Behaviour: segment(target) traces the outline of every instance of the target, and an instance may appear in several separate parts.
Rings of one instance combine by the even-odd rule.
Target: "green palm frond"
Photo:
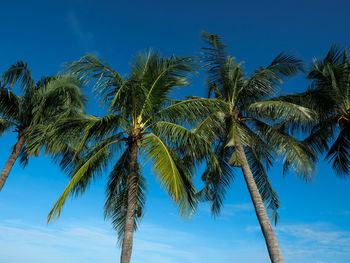
[[[310,135],[304,140],[310,148],[312,148],[315,152],[322,153],[329,150],[329,146],[328,146],[331,142],[333,138],[333,135],[337,129],[336,124],[336,120],[335,122],[334,118],[329,118],[329,119],[321,121],[313,126],[310,132]]]
[[[236,120],[232,118],[230,120],[229,129],[228,133],[226,135],[225,147],[233,147],[239,145],[247,146],[251,144],[251,139],[250,135],[244,127]]]
[[[145,65],[143,67],[144,69],[143,74],[144,86],[148,87],[148,91],[139,116],[142,119],[145,112],[148,119],[151,113],[159,111],[160,107],[164,105],[170,92],[173,87],[188,86],[189,84],[187,77],[190,73],[194,72],[194,68],[193,59],[189,58],[179,58],[175,57],[167,58],[160,58],[155,55],[150,54],[151,59],[147,60]]]
[[[46,84],[36,91],[33,95],[33,101],[31,104],[32,123],[40,123],[47,122],[52,118],[59,118],[70,117],[78,113],[82,113],[86,102],[86,97],[82,93],[82,82],[73,76],[58,76],[46,81]]]
[[[258,100],[275,95],[280,85],[285,77],[289,77],[294,75],[298,73],[298,71],[302,71],[302,61],[289,54],[281,53],[275,58],[269,66],[265,67],[260,66],[259,69],[255,70],[252,76],[246,80],[244,91],[240,95],[240,100],[249,102]]]
[[[212,143],[216,141],[219,135],[225,133],[225,114],[222,112],[214,112],[214,113],[210,115],[191,129],[191,131],[199,135],[208,141]]]
[[[81,112],[82,112],[87,101],[86,97],[82,93],[83,86],[80,80],[74,76],[70,75],[64,75],[62,76],[58,76],[46,83],[44,87],[39,91],[42,91],[46,100],[50,100],[54,98],[59,101],[59,104],[63,106],[60,107],[73,107]]]
[[[95,82],[94,88],[101,98],[112,93],[114,93],[115,89],[120,87],[123,85],[124,81],[123,77],[122,77],[105,62],[99,59],[90,53],[89,55],[83,56],[79,61],[66,63],[66,67],[65,72],[70,73],[76,75],[83,80],[88,84]]]
[[[118,242],[121,246],[122,241],[124,237],[127,206],[128,190],[128,181],[130,157],[130,153],[127,149],[122,155],[114,167],[112,171],[109,175],[109,180],[107,186],[106,193],[105,212],[105,218],[111,220],[113,227],[117,230],[118,236]],[[147,187],[145,178],[141,175],[141,169],[139,166],[138,172],[138,176],[136,184],[136,194],[134,226],[136,231],[142,217],[144,213]]]
[[[283,52],[281,53],[275,57],[271,64],[267,67],[267,69],[274,73],[282,79],[284,77],[292,76],[296,75],[299,71],[303,71],[303,67],[302,60],[298,59],[293,55]]]
[[[167,107],[161,110],[153,116],[154,121],[161,120],[165,120],[177,123],[185,123],[190,125],[196,123],[207,116],[212,114],[214,112],[218,112],[220,111],[225,112],[228,107],[226,103],[221,100],[217,99],[193,98],[178,102]]]
[[[215,148],[215,152],[219,163],[218,167],[210,165],[210,162],[207,166],[206,169],[202,175],[202,181],[204,182],[204,186],[202,190],[198,193],[199,198],[203,201],[209,201],[212,214],[215,216],[219,214],[226,195],[227,189],[230,185],[234,178],[234,167],[229,164],[229,160],[232,155],[232,148],[223,147],[223,143],[219,143]]]
[[[91,177],[93,177],[95,173],[100,173],[104,169],[106,169],[109,160],[111,156],[111,147],[115,144],[120,142],[122,140],[115,140],[108,142],[100,143],[99,147],[95,147],[95,150],[91,151],[87,156],[82,158],[76,165],[76,171],[73,170],[74,174],[71,179],[69,183],[49,214],[47,219],[49,223],[53,218],[59,217],[62,209],[68,196],[75,193],[76,194],[82,191],[81,187],[77,188],[81,182],[89,182]],[[83,183],[84,189],[85,189],[87,183]]]
[[[235,62],[235,58],[227,57],[226,62],[225,69],[225,73],[222,77],[221,82],[222,80],[222,92],[227,101],[229,101],[233,104],[238,101],[239,96],[243,89],[244,81],[245,74],[244,73],[241,66],[244,62],[237,63]]]
[[[295,104],[289,102],[274,100],[267,100],[263,101],[254,102],[247,107],[247,112],[253,115],[266,120],[275,121],[283,121],[287,122],[291,121],[298,124],[309,124],[315,121],[317,116],[315,111],[305,107]]]
[[[312,125],[316,125],[316,121],[328,119],[332,108],[334,107],[334,103],[329,101],[329,93],[325,91],[317,91],[313,89],[309,89],[308,91],[301,93],[296,93],[287,95],[279,96],[272,99],[276,101],[281,101],[300,106],[309,109],[312,113],[312,117],[316,119],[313,121],[311,126],[309,125],[305,125],[299,122],[297,126],[295,126],[295,130],[299,128],[304,132],[310,132]]]
[[[1,77],[4,84],[10,87],[10,89],[0,88],[0,113],[3,119],[15,127],[14,132],[18,132],[18,136],[24,136],[25,140],[25,144],[20,153],[20,160],[25,165],[30,156],[39,156],[41,150],[45,147],[46,153],[55,154],[68,148],[68,141],[72,140],[63,141],[62,136],[54,133],[52,127],[57,123],[58,119],[62,119],[83,112],[85,98],[81,92],[81,82],[72,76],[53,76],[43,78],[35,84],[30,71],[26,63],[19,61],[11,66],[8,70],[3,73]],[[21,90],[21,95],[16,95],[12,89],[17,82]]]
[[[350,160],[349,162],[350,154],[350,143],[349,130],[348,130],[343,129],[339,134],[337,138],[332,145],[329,150],[326,156],[326,160],[327,158],[331,162],[334,169],[338,174],[339,175],[345,175],[349,174],[350,170]]]
[[[85,134],[85,130],[97,117],[89,115],[78,113],[74,117],[64,118],[66,117],[56,119],[54,123],[50,123],[47,125],[36,125],[31,128],[28,137],[26,145],[28,149],[35,150],[38,146],[43,144],[45,147],[45,153],[48,155],[61,155],[61,153],[64,153],[70,149],[74,148],[74,152],[76,152],[81,141]],[[41,142],[36,140],[42,140]]]
[[[178,148],[192,157],[195,161],[201,161],[205,159],[209,161],[210,160],[215,163],[215,155],[212,150],[210,142],[205,139],[194,132],[189,130],[182,126],[174,123],[163,121],[158,121],[153,127],[154,133],[165,142],[170,145],[174,148]]]
[[[8,89],[4,88],[0,88],[0,112],[3,117],[8,120],[14,122],[18,123],[20,119],[21,114],[22,110],[22,106],[23,100],[18,96]]]
[[[1,117],[0,118],[0,136],[4,134],[4,133],[14,124],[9,121]]]
[[[220,89],[217,84],[208,79],[206,79],[207,95],[208,98],[210,98],[213,92],[215,98],[222,99],[223,97],[222,93],[221,93]]]
[[[325,68],[328,65],[336,66],[342,64],[344,61],[344,50],[336,44],[334,44],[336,43],[332,44],[330,49],[324,58],[325,59],[314,58],[311,65],[309,67],[308,73],[307,77],[310,79],[320,79],[320,76],[322,76]]]
[[[220,36],[202,31],[202,38],[209,47],[200,48],[203,50],[202,55],[203,62],[205,63],[204,67],[210,67],[209,73],[213,82],[217,83],[221,78],[223,74],[222,69],[224,68],[223,66],[226,62],[227,55],[225,50],[226,44],[224,44]]]
[[[179,165],[181,161],[174,152],[170,150],[160,138],[154,134],[150,133],[144,136],[142,140],[142,147],[144,155],[154,164],[153,168],[161,185],[169,195],[179,206],[181,214],[186,215],[191,214],[193,209],[193,205],[191,201],[193,199],[195,191],[191,181],[191,174],[187,171],[183,169],[179,169],[181,165]]]
[[[313,177],[315,169],[315,165],[314,164],[317,159],[317,157],[313,151],[302,141],[297,139],[282,131],[275,125],[270,125],[261,121],[256,121],[256,126],[258,130],[260,135],[263,136],[266,141],[266,143],[274,147],[274,151],[277,156],[281,158],[285,164],[285,168],[291,167],[296,174],[307,181],[311,180]]]
[[[273,95],[277,92],[277,89],[282,80],[278,75],[268,69],[262,67],[258,70],[255,70],[254,74],[246,80],[244,90],[245,91],[238,95],[241,101],[254,101]]]
[[[103,102],[107,104],[108,115],[102,118],[92,117],[81,117],[85,114],[73,114],[73,117],[58,119],[54,129],[48,129],[47,133],[51,133],[53,139],[61,133],[63,137],[72,135],[73,141],[68,141],[67,150],[64,154],[58,152],[54,156],[59,161],[62,168],[73,178],[49,215],[49,220],[60,213],[62,207],[68,195],[82,193],[93,178],[112,161],[112,155],[118,155],[119,159],[115,165],[110,177],[105,206],[105,216],[110,219],[118,232],[119,240],[124,239],[126,210],[134,205],[143,212],[145,196],[145,179],[141,174],[140,159],[145,157],[152,162],[155,173],[161,185],[178,205],[182,215],[190,215],[196,205],[195,192],[192,179],[196,166],[203,161],[209,162],[215,167],[215,155],[207,157],[211,149],[209,142],[181,126],[186,120],[186,115],[192,114],[192,122],[198,121],[198,118],[206,118],[203,114],[211,112],[204,107],[219,110],[226,105],[214,100],[191,99],[188,103],[170,101],[170,95],[176,87],[189,85],[189,74],[194,72],[195,67],[193,58],[184,58],[173,56],[166,58],[162,57],[156,52],[150,51],[144,53],[140,53],[131,64],[131,72],[124,79],[105,62],[91,55],[86,56],[76,62],[68,63],[66,71],[76,76],[85,83],[93,83],[95,92],[101,96]],[[134,185],[128,186],[130,174],[134,175],[136,171],[130,171],[129,162],[138,163],[136,193],[132,192]],[[142,150],[144,155],[131,157],[127,149],[122,155],[119,155],[126,147],[138,151]],[[134,219],[134,228],[140,223],[137,215]],[[136,195],[134,204],[126,197]],[[110,145],[112,139],[120,141],[114,146]],[[130,224],[127,229],[131,229]]]
[[[77,155],[80,152],[86,143],[88,141],[92,143],[96,143],[100,141],[102,139],[117,133],[120,135],[123,133],[118,133],[120,126],[119,127],[120,124],[123,120],[121,116],[116,114],[111,114],[105,116],[101,118],[94,117],[89,120],[89,124],[85,127],[85,133],[84,137],[82,137],[81,141],[77,149]]]
[[[348,126],[348,114],[350,107],[350,62],[348,56],[347,48],[342,48],[335,44],[333,44],[327,54],[322,58],[315,58],[312,62],[308,69],[307,77],[310,81],[310,88],[305,92],[282,96],[276,99],[289,102],[310,108],[317,113],[317,120],[313,124],[300,130],[308,135],[305,141],[309,148],[321,154],[328,151],[326,157],[333,165],[333,167],[338,174],[348,174],[349,171],[346,159],[349,153],[347,145],[348,143],[347,138],[342,136],[338,137],[341,134],[345,134]]]
[[[18,82],[19,82],[19,86],[20,88],[28,90],[34,87],[35,83],[31,75],[31,70],[28,69],[27,63],[20,61],[18,61],[2,74],[1,77],[2,81],[5,86],[10,86],[11,88]]]

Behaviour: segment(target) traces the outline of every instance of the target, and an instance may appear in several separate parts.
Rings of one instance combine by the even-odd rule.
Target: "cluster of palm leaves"
[[[30,156],[38,156],[43,145],[37,143],[38,139],[37,132],[61,118],[68,118],[78,112],[82,113],[86,99],[82,93],[80,80],[69,76],[58,76],[44,77],[36,83],[33,79],[26,63],[21,62],[17,62],[2,74],[2,83],[0,89],[0,106],[1,104],[0,128],[1,134],[12,127],[17,135],[18,140],[14,147],[11,155],[0,175],[0,190],[2,189],[12,167],[19,156],[21,161],[25,166]],[[22,96],[17,96],[13,90],[16,83],[18,83],[18,87],[22,93]],[[30,149],[26,146],[30,144],[36,144],[36,149]],[[57,148],[58,153],[62,150]]]
[[[130,64],[130,75],[122,76],[105,62],[92,55],[83,56],[79,61],[67,63],[63,75],[47,77],[35,83],[26,64],[19,62],[10,67],[1,77],[3,86],[0,90],[0,133],[12,127],[17,134],[18,140],[0,176],[0,191],[3,186],[18,156],[23,164],[32,156],[38,156],[42,150],[54,159],[71,179],[67,186],[49,214],[48,221],[58,218],[68,196],[82,194],[96,177],[109,172],[109,178],[106,189],[105,217],[110,219],[116,230],[122,248],[121,263],[130,262],[133,243],[133,233],[137,228],[143,215],[146,199],[147,181],[142,172],[142,163],[148,161],[152,164],[153,172],[161,186],[178,206],[181,215],[191,216],[199,201],[209,201],[214,216],[219,213],[236,169],[241,169],[254,205],[272,262],[284,262],[270,220],[276,223],[278,218],[279,199],[270,182],[267,173],[277,158],[283,162],[285,172],[289,169],[306,180],[312,179],[318,155],[327,151],[326,158],[331,160],[336,171],[342,174],[348,174],[350,167],[349,159],[350,141],[350,83],[349,60],[346,51],[333,46],[324,60],[314,60],[307,77],[311,80],[311,85],[307,92],[276,97],[284,78],[292,76],[302,70],[302,62],[289,54],[281,53],[266,67],[260,67],[250,75],[245,74],[243,64],[226,54],[225,45],[219,36],[203,32],[203,38],[207,45],[202,49],[201,64],[207,71],[208,98],[190,96],[182,100],[172,100],[171,95],[175,88],[190,85],[189,76],[199,68],[194,58],[173,56],[166,58],[153,51],[142,53]],[[83,85],[94,85],[94,91],[107,108],[108,114],[102,118],[84,113],[85,98],[81,91]],[[202,177],[204,188],[197,192],[192,181],[198,167],[204,164],[205,168]],[[18,87],[23,96],[17,96],[13,90]],[[306,139],[300,139],[302,133],[306,133]]]

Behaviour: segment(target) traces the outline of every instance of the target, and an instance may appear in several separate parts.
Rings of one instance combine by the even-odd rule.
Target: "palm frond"
[[[227,45],[223,43],[223,42],[220,36],[215,34],[211,34],[204,31],[202,33],[202,38],[204,42],[208,45],[208,47],[200,48],[203,50],[204,60],[207,64],[204,66],[217,66],[218,70],[219,66],[224,64],[227,56],[226,53],[225,49]]]
[[[214,113],[210,115],[191,129],[191,131],[199,135],[208,141],[214,143],[220,135],[225,133],[225,114],[222,112],[214,112]]]
[[[210,208],[213,216],[217,216],[219,214],[225,198],[227,190],[234,178],[234,172],[233,167],[229,164],[229,160],[233,153],[232,148],[224,147],[223,142],[216,144],[215,151],[219,163],[219,167],[211,166],[210,163],[207,165],[206,169],[202,175],[202,181],[204,182],[204,186],[202,190],[198,193],[199,198],[203,201],[210,201]]]
[[[138,118],[143,118],[143,114],[146,113],[147,119],[152,114],[158,111],[168,99],[167,98],[173,87],[188,86],[189,82],[188,77],[189,73],[194,72],[193,58],[180,58],[173,56],[169,58],[161,58],[151,55],[150,58],[143,67],[145,68],[142,75],[143,85],[148,91],[146,96],[140,113]]]
[[[277,125],[270,125],[261,121],[256,120],[256,127],[259,133],[263,137],[267,144],[271,145],[274,149],[275,154],[283,160],[286,169],[290,167],[293,169],[296,174],[307,181],[313,178],[315,167],[314,163],[317,159],[316,154],[308,147],[306,143],[293,137],[279,129]]]
[[[350,164],[349,160],[350,156],[350,143],[349,130],[343,129],[339,134],[337,138],[332,145],[329,150],[326,156],[326,160],[327,159],[331,162],[334,169],[338,174],[339,175],[348,175],[350,171]]]
[[[293,55],[283,52],[282,52],[274,58],[274,59],[271,63],[267,68],[279,76],[280,78],[293,76],[299,72],[299,71],[303,71],[303,67],[302,60],[298,59]]]
[[[153,126],[153,130],[155,134],[164,142],[168,145],[170,145],[174,148],[179,149],[183,152],[185,152],[191,156],[191,158],[197,161],[207,160],[211,160],[215,163],[215,155],[212,150],[210,142],[206,140],[201,136],[194,132],[180,125],[169,122],[163,121],[159,121]]]
[[[28,69],[27,63],[20,61],[18,61],[2,74],[1,77],[2,81],[5,86],[9,86],[12,88],[18,81],[19,83],[19,87],[23,89],[27,88],[27,90],[33,87],[34,87],[35,83],[31,75],[31,70]]]
[[[231,117],[229,124],[229,130],[225,137],[226,137],[225,143],[225,147],[233,147],[239,145],[241,145],[246,146],[251,144],[251,138],[249,133],[239,122],[232,118]]]
[[[86,101],[86,97],[82,93],[82,82],[73,76],[58,76],[46,81],[44,85],[33,94],[33,102],[31,103],[32,123],[47,123],[52,118],[58,118],[69,117],[78,113],[83,113],[84,108]]]
[[[214,112],[220,112],[218,111],[226,112],[228,105],[221,100],[217,99],[193,98],[191,99],[183,100],[169,106],[161,110],[153,116],[154,121],[160,120],[164,120],[177,123],[185,123],[190,125],[196,123],[207,116],[212,114]]]
[[[118,243],[121,244],[124,237],[127,206],[128,190],[128,182],[130,155],[129,150],[126,150],[115,165],[112,171],[109,175],[106,192],[106,201],[104,206],[105,210],[105,218],[111,220],[113,226],[116,230],[118,234]],[[141,166],[138,169],[138,176],[136,184],[136,195],[134,225],[134,230],[136,231],[144,213],[146,197],[146,180],[141,173]]]
[[[259,69],[255,70],[252,76],[246,80],[244,91],[240,95],[240,100],[249,102],[275,95],[279,86],[283,82],[283,78],[295,75],[298,71],[302,71],[302,61],[298,59],[291,55],[284,53],[280,53],[272,62],[269,66],[265,67],[260,66]]]
[[[320,121],[312,127],[310,134],[304,141],[306,142],[308,146],[316,152],[320,153],[324,153],[324,152],[329,150],[329,145],[333,139],[333,135],[336,131],[337,130],[336,126],[336,122],[333,117],[328,119]]]
[[[14,122],[18,123],[21,117],[23,99],[18,96],[8,89],[4,88],[0,88],[0,112],[3,117],[8,120]]]
[[[85,190],[87,184],[91,179],[95,173],[99,173],[106,168],[111,154],[110,148],[121,140],[115,140],[107,143],[101,143],[99,147],[95,147],[95,150],[93,150],[83,158],[76,165],[76,170],[70,171],[74,173],[70,181],[60,197],[48,215],[47,220],[49,222],[54,218],[59,217],[62,209],[68,196],[74,194],[80,193],[81,191]]]
[[[82,57],[79,61],[66,63],[66,68],[64,71],[78,76],[79,78],[83,80],[88,84],[89,84],[95,81],[94,89],[101,98],[105,97],[105,96],[109,97],[110,94],[115,92],[115,88],[116,89],[120,88],[123,84],[124,80],[119,73],[114,70],[105,62],[99,59],[93,55],[89,54]]]
[[[117,133],[119,130],[119,125],[123,120],[121,116],[116,114],[112,114],[102,117],[104,118],[99,118],[95,117],[90,119],[90,123],[86,126],[85,130],[85,134],[81,141],[77,151],[78,154],[82,149],[88,140],[93,143],[96,143],[102,139],[110,136]],[[118,134],[122,135],[122,133]]]
[[[182,215],[188,215],[192,213],[193,209],[192,201],[194,198],[195,191],[191,181],[191,175],[187,169],[181,169],[181,159],[177,157],[175,153],[169,149],[161,139],[153,133],[149,133],[143,137],[141,146],[146,157],[153,162],[153,168],[161,185],[173,200],[178,204]]]
[[[9,121],[5,119],[0,116],[0,136],[4,134],[4,133],[14,124]]]
[[[266,100],[252,103],[247,106],[246,111],[252,115],[263,119],[273,121],[277,121],[292,122],[298,125],[307,125],[316,121],[317,116],[316,112],[308,108],[295,104],[288,102],[276,100]]]

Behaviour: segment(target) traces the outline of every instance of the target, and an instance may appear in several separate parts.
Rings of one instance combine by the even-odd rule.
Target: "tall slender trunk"
[[[20,136],[16,144],[14,145],[13,150],[2,171],[1,170],[0,179],[0,191],[1,191],[5,183],[14,164],[25,142],[25,138],[24,136]]]
[[[243,146],[239,145],[240,146],[236,146],[236,149],[239,153],[241,157],[241,167],[251,198],[253,202],[256,214],[263,233],[268,250],[269,255],[272,263],[283,263],[284,261],[278,244],[277,239],[268,216],[262,199],[256,184],[252,173],[245,154]]]
[[[136,191],[137,173],[138,165],[137,161],[138,155],[138,144],[137,139],[133,138],[129,144],[129,148],[131,156],[130,157],[130,167],[128,185],[128,191],[127,210],[124,237],[123,241],[121,254],[121,258],[120,263],[129,263],[131,258],[133,244],[134,224],[135,213],[136,203]]]

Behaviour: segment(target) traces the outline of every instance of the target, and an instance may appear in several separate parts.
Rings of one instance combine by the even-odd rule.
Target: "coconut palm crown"
[[[237,63],[235,59],[227,55],[224,44],[219,36],[203,32],[203,39],[209,45],[203,49],[203,60],[208,70],[208,97],[212,96],[226,104],[226,111],[214,112],[192,129],[212,143],[220,164],[221,172],[212,167],[208,166],[202,176],[205,186],[200,194],[204,200],[210,200],[213,214],[218,214],[223,203],[227,189],[234,177],[234,167],[241,167],[260,224],[262,229],[272,262],[284,262],[276,238],[265,210],[264,204],[271,213],[272,220],[276,223],[278,218],[277,210],[280,204],[276,193],[272,187],[267,172],[276,157],[281,158],[285,165],[285,170],[291,168],[299,175],[307,181],[313,176],[315,155],[302,141],[295,138],[288,133],[292,128],[308,126],[315,118],[314,111],[289,102],[273,99],[284,77],[295,75],[301,68],[301,61],[290,55],[283,53],[279,54],[266,68],[261,66],[250,76],[245,74],[241,63]]]
[[[37,140],[36,131],[41,129],[54,122],[60,117],[66,116],[67,117],[73,114],[83,112],[85,98],[81,92],[81,82],[76,78],[69,76],[58,76],[46,77],[35,83],[29,70],[26,63],[19,61],[11,66],[8,70],[3,73],[1,77],[3,84],[0,89],[0,129],[2,133],[11,128],[14,128],[13,132],[17,133],[17,143],[14,145],[13,150],[0,175],[0,190],[2,189],[9,174],[17,158],[20,157],[23,164],[27,163],[29,157],[34,155],[38,156],[41,150],[44,145]],[[18,96],[14,91],[14,87],[17,82],[18,87],[22,92],[22,96]],[[31,144],[36,146],[34,150],[29,150],[26,144]]]
[[[194,173],[196,160],[208,159],[215,167],[215,158],[211,160],[209,156],[213,156],[210,144],[199,136],[179,124],[182,123],[194,123],[211,111],[221,109],[222,103],[215,99],[202,99],[198,98],[182,101],[172,101],[169,96],[176,87],[189,85],[188,76],[193,70],[192,59],[175,57],[162,58],[158,53],[151,52],[145,53],[140,53],[131,65],[131,73],[124,78],[106,63],[91,55],[85,56],[76,62],[69,63],[67,71],[75,74],[85,81],[95,83],[95,91],[102,97],[102,102],[108,105],[108,115],[101,118],[87,115],[67,120],[58,125],[58,136],[62,136],[65,132],[75,130],[77,135],[84,130],[84,136],[72,161],[68,160],[64,165],[66,170],[71,176],[71,180],[48,216],[49,221],[59,215],[68,195],[83,193],[93,178],[107,170],[108,166],[112,164],[106,191],[105,216],[111,220],[118,233],[119,239],[122,246],[121,262],[130,262],[133,242],[133,233],[136,229],[144,212],[146,193],[146,179],[142,173],[142,163],[147,160],[151,162],[154,173],[161,186],[165,190],[178,206],[181,214],[188,215],[192,212],[196,202],[195,197],[195,190],[191,180]]]
[[[304,106],[306,105],[314,110],[318,113],[317,123],[305,130],[309,135],[305,141],[311,148],[320,153],[325,154],[325,159],[332,163],[334,169],[338,175],[346,176],[350,174],[350,81],[350,62],[347,48],[340,48],[334,43],[324,58],[315,58],[309,67],[307,73],[307,78],[311,82],[307,91],[297,94],[279,97],[280,99],[290,102],[297,103]]]

